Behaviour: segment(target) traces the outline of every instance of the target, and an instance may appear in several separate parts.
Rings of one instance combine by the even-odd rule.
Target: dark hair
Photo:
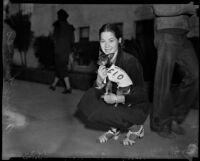
[[[119,50],[123,49],[124,47],[124,41],[122,37],[122,33],[118,26],[117,25],[112,23],[113,24],[109,23],[106,23],[108,24],[104,24],[99,30],[99,37],[100,37],[102,32],[108,31],[113,33],[117,39],[121,38],[122,39],[120,44],[119,42]],[[102,52],[100,47],[99,51],[100,49],[100,54]]]
[[[104,24],[99,30],[99,38],[101,34],[101,33],[107,31],[112,32],[115,36],[117,39],[122,38],[122,34],[120,30],[116,24],[112,24],[108,23],[106,24]]]
[[[60,20],[66,20],[67,19],[69,15],[68,14],[65,10],[61,9],[57,12],[58,18]]]

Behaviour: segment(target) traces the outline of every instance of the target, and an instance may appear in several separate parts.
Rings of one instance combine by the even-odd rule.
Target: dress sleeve
[[[125,103],[131,104],[134,105],[140,103],[149,101],[148,100],[148,96],[146,88],[145,90],[145,85],[143,75],[143,70],[141,64],[137,61],[136,61],[132,58],[128,60],[127,65],[127,72],[131,79],[132,79],[133,83],[133,89],[131,93],[127,95],[125,95]]]

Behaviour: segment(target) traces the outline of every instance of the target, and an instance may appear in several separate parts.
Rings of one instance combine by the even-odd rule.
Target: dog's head
[[[107,55],[102,52],[99,54],[97,65],[98,64],[99,65],[103,65],[107,67],[105,68],[109,68],[111,65],[111,60],[110,62],[111,55],[114,55],[112,54]]]

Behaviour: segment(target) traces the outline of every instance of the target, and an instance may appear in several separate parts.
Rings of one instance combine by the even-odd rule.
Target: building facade
[[[136,38],[136,23],[137,21],[153,19],[154,17],[150,5],[146,4],[39,4],[35,3],[32,7],[31,12],[32,12],[30,22],[31,20],[31,29],[34,34],[34,38],[42,35],[47,36],[53,31],[53,23],[57,17],[56,12],[61,8],[67,11],[69,15],[68,21],[75,27],[75,41],[78,42],[82,37],[86,37],[90,41],[98,41],[98,31],[101,26],[106,23],[115,23],[119,24],[122,30],[124,39],[129,39]],[[191,23],[191,31],[189,34],[190,37],[199,35],[198,24],[199,26],[199,19],[194,17]],[[34,58],[33,50],[30,45],[30,51],[28,51],[27,59],[28,66],[37,67],[38,65],[37,60],[38,59]],[[20,7],[22,10],[22,4],[11,4],[10,9],[10,15],[14,14],[19,11]],[[18,54],[15,54],[14,59],[14,63],[19,63],[19,58]]]

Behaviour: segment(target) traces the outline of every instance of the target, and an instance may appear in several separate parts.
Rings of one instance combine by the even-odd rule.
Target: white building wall
[[[123,23],[123,38],[128,39],[135,38],[135,21],[140,20],[147,19],[151,19],[154,17],[151,8],[148,4],[34,4],[34,11],[31,17],[31,29],[34,33],[34,36],[37,37],[43,35],[48,35],[53,29],[52,23],[57,19],[57,12],[60,8],[64,9],[68,12],[69,16],[68,20],[75,28],[75,41],[78,42],[79,40],[79,27],[90,26],[89,41],[98,41],[98,33],[99,29],[103,24],[108,23]],[[191,25],[193,29],[189,35],[192,36],[199,36],[199,20],[193,18]],[[28,52],[27,58],[32,60],[27,60],[28,66],[32,67],[36,67],[38,64],[37,60],[34,56],[34,50],[29,50],[32,52]],[[12,14],[16,13],[19,9],[19,4],[12,4],[10,10]],[[14,60],[15,62],[19,62],[19,60]],[[15,59],[20,59],[18,58],[15,55]]]
[[[98,33],[99,29],[103,24],[108,23],[123,23],[123,31],[125,39],[130,39],[135,36],[134,20],[143,19],[149,18],[150,13],[141,16],[137,10],[141,8],[142,5],[117,4],[110,4],[112,5],[106,4],[34,4],[34,11],[31,17],[31,29],[34,33],[34,36],[37,37],[43,35],[48,36],[53,30],[53,25],[52,27],[53,22],[57,19],[57,11],[62,8],[68,12],[69,16],[68,20],[75,28],[75,41],[78,42],[79,40],[79,27],[90,26],[89,41],[98,41]],[[31,46],[27,54],[27,63],[29,67],[37,67],[39,64],[34,56],[34,52]],[[11,7],[11,14],[15,14],[19,9],[19,4],[13,4]],[[14,59],[14,63],[20,64],[20,56],[17,50]]]
[[[31,17],[31,29],[34,33],[34,35],[35,37],[43,35],[47,36],[52,29],[52,23],[54,18],[52,14],[53,10],[53,8],[51,4],[35,4],[34,8],[34,12]]]
[[[142,15],[140,14],[137,15],[138,8],[141,9],[141,5],[118,4],[81,4],[83,5],[77,4],[35,4],[35,9],[31,19],[32,25],[32,29],[37,37],[42,34],[47,35],[52,31],[52,24],[56,19],[57,16],[56,13],[60,8],[64,9],[68,12],[69,16],[68,21],[73,24],[76,30],[75,33],[75,38],[76,42],[79,41],[79,27],[90,26],[90,33],[89,37],[90,41],[98,41],[98,31],[101,26],[105,23],[123,23],[124,29],[123,28],[124,38],[129,39],[136,36],[135,35],[134,21],[140,19],[145,19],[152,18],[151,12]]]

